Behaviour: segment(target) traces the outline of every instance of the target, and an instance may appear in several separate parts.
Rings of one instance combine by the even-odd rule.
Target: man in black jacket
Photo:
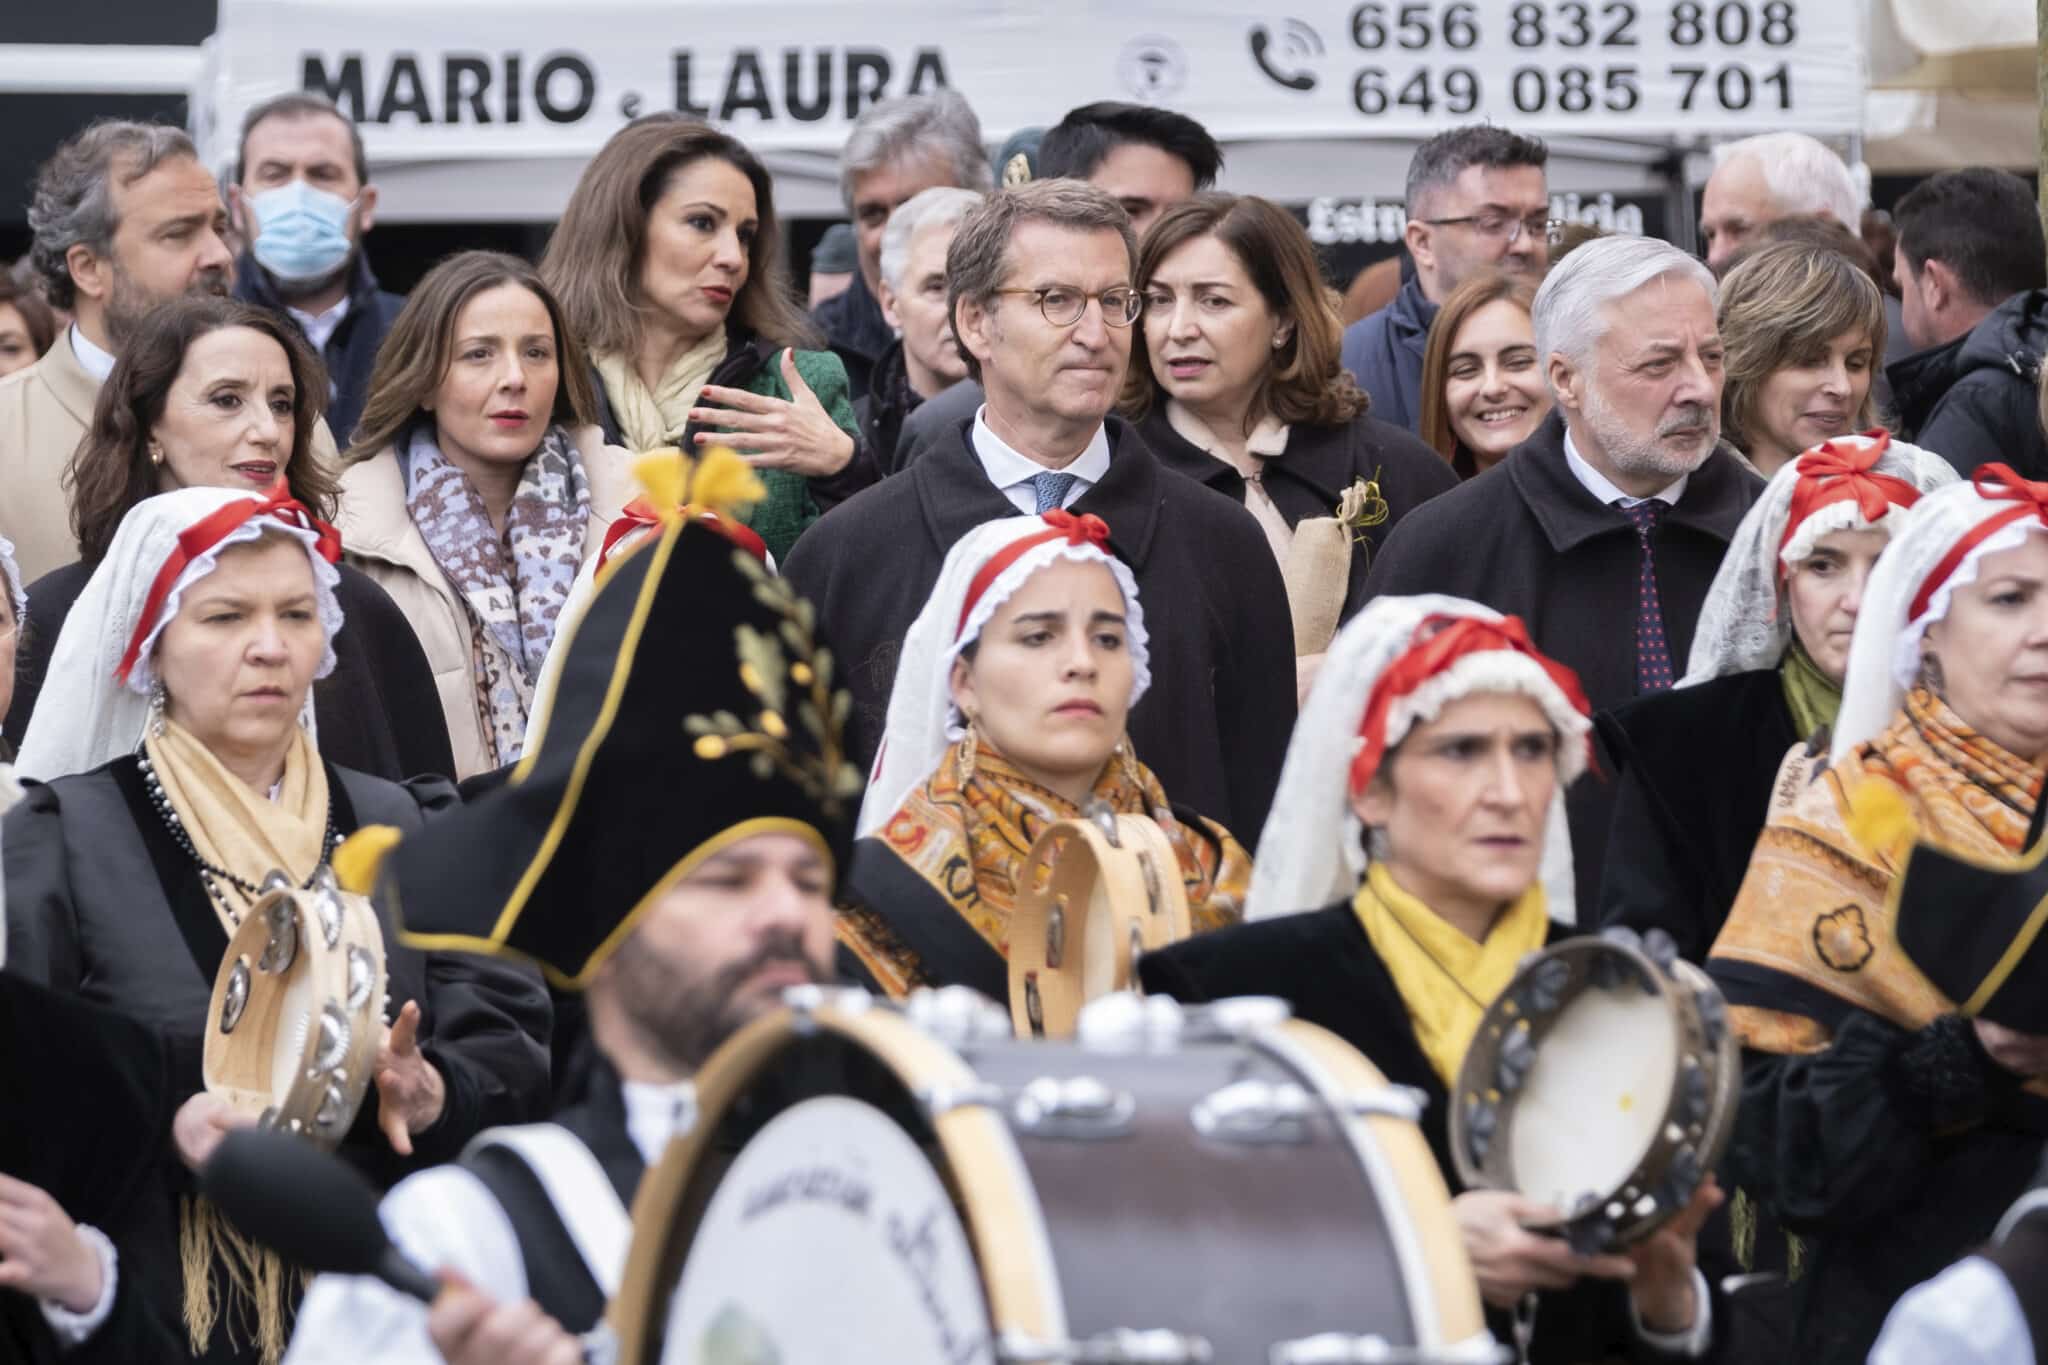
[[[363,252],[362,239],[373,225],[377,199],[358,130],[329,100],[317,95],[292,92],[254,107],[245,119],[230,206],[246,245],[236,267],[235,297],[288,315],[322,357],[329,372],[330,399],[325,418],[338,443],[345,448],[363,407],[376,353],[403,305],[404,297],[381,290]]]
[[[849,288],[820,304],[812,315],[847,370],[852,398],[858,400],[869,391],[874,366],[895,339],[879,303],[881,237],[891,213],[921,191],[941,185],[986,190],[991,186],[991,172],[978,121],[964,97],[954,91],[940,90],[878,103],[863,113],[847,139],[841,158],[840,185],[857,240],[859,267]]]
[[[1685,668],[1697,616],[1732,534],[1763,486],[1719,440],[1722,348],[1716,327],[1714,278],[1698,260],[1652,238],[1610,238],[1578,248],[1547,278],[1535,301],[1536,347],[1558,406],[1551,419],[1493,470],[1414,509],[1387,540],[1366,584],[1371,595],[1437,592],[1464,597],[1523,618],[1539,648],[1575,669],[1595,710],[1672,685]],[[1598,780],[1579,783],[1568,797],[1579,900],[1592,913],[1611,815],[1612,785]]]
[[[947,303],[946,253],[959,223],[982,200],[979,191],[936,186],[920,193],[892,214],[883,235],[880,258],[882,311],[898,338],[878,359],[868,392],[854,403],[862,441],[882,476],[897,473],[898,438],[905,422],[924,402],[966,378],[966,366],[953,333]]]
[[[1904,429],[1918,444],[1947,458],[1966,478],[1985,462],[2007,462],[2029,479],[2048,478],[2048,443],[2044,443],[2036,395],[2043,355],[2048,351],[2048,267],[2044,267],[2044,234],[2032,193],[2023,181],[2001,170],[1971,168],[1928,177],[1900,200],[1893,213],[1899,236],[1894,271],[1902,295],[1904,328],[1916,351],[1886,371]]]
[[[1137,755],[1156,771],[1170,797],[1224,823],[1248,844],[1260,834],[1295,717],[1292,629],[1279,570],[1256,522],[1240,505],[1160,466],[1127,423],[1109,416],[1130,357],[1130,329],[1142,308],[1130,285],[1135,253],[1127,216],[1107,193],[1068,181],[1042,181],[994,195],[961,224],[948,251],[947,272],[954,332],[988,398],[978,414],[943,431],[909,469],[835,508],[800,539],[784,570],[816,609],[847,668],[854,704],[848,746],[865,763],[880,741],[902,637],[922,607],[954,540],[987,520],[1060,508],[1097,515],[1109,524],[1112,547],[1135,573],[1151,639],[1154,685],[1129,720]]]

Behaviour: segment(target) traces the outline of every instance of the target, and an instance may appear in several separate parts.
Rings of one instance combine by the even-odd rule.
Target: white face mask
[[[289,283],[304,283],[329,277],[344,265],[352,248],[347,225],[356,201],[346,201],[297,179],[285,185],[249,196],[247,202],[255,219],[256,234],[251,249],[259,264],[277,278]]]

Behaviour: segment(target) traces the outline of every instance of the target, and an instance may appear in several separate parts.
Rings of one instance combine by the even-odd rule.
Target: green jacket
[[[745,518],[780,564],[805,529],[818,519],[822,512],[805,477],[787,470],[758,470],[768,494]],[[708,383],[786,400],[793,397],[781,373],[781,347],[735,333],[730,339],[727,357],[712,374]],[[795,350],[796,368],[835,423],[858,443],[860,433],[842,360],[830,351]],[[609,444],[625,445],[601,378],[592,370],[599,407],[597,419]],[[678,444],[692,454],[696,453],[695,423]]]

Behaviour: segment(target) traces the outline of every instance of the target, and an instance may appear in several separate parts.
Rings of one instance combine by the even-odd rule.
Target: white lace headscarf
[[[913,789],[929,778],[950,745],[965,735],[949,687],[954,662],[964,647],[977,640],[998,609],[1041,569],[1062,559],[1106,565],[1122,593],[1133,676],[1130,705],[1134,707],[1150,685],[1148,638],[1134,578],[1127,567],[1105,549],[1107,529],[1097,518],[1055,511],[1040,517],[1016,517],[985,523],[960,539],[948,553],[933,591],[905,637],[888,706],[885,732],[859,816],[857,835],[865,838],[887,823]],[[1009,559],[975,596],[973,590],[985,567],[1000,556]]]
[[[1687,671],[1677,687],[1693,686],[1720,676],[1777,667],[1793,640],[1793,625],[1784,592],[1785,575],[1813,554],[1819,539],[1840,530],[1893,529],[1905,508],[1887,500],[1885,514],[1869,519],[1855,499],[1824,501],[1787,532],[1793,503],[1806,484],[1809,498],[1818,479],[1826,496],[1840,497],[1849,490],[1841,459],[1821,456],[1831,447],[1852,464],[1879,449],[1871,473],[1905,481],[1923,494],[1955,482],[1958,476],[1946,459],[1878,432],[1834,438],[1781,467],[1738,527],[1703,604],[1695,630]]]
[[[76,600],[56,641],[39,700],[16,764],[21,775],[43,781],[90,770],[135,748],[143,736],[155,674],[153,654],[162,630],[176,616],[184,594],[216,567],[222,550],[272,534],[289,536],[304,546],[312,564],[318,614],[327,635],[316,677],[326,677],[334,667],[333,641],[343,622],[335,594],[338,572],[319,552],[320,531],[278,513],[263,513],[245,520],[210,544],[181,547],[181,536],[238,500],[264,504],[263,495],[216,488],[188,488],[144,499],[124,516],[106,556]],[[181,552],[190,558],[149,620],[142,619],[159,573]],[[139,633],[141,642],[125,681],[116,674]],[[301,720],[311,728],[310,689]]]
[[[1929,626],[1945,618],[1956,590],[1976,581],[1984,557],[2019,547],[2028,535],[2048,531],[2048,484],[2022,482],[2006,465],[1981,466],[1972,483],[1957,483],[1928,494],[1907,514],[1872,573],[1852,639],[1843,700],[1834,731],[1831,762],[1843,763],[1857,746],[1874,738],[1891,724],[1920,671],[1920,644]],[[2025,496],[1986,496],[2003,490]]]
[[[1402,657],[1420,646],[1417,629],[1434,616],[1497,622],[1509,618],[1469,600],[1441,595],[1374,598],[1333,640],[1293,733],[1276,796],[1262,834],[1247,903],[1247,919],[1271,918],[1320,908],[1355,894],[1368,863],[1363,827],[1350,806],[1354,761],[1364,744],[1360,730],[1382,678]],[[1452,701],[1478,692],[1506,692],[1532,697],[1559,733],[1559,781],[1548,817],[1541,870],[1551,919],[1574,922],[1573,867],[1563,801],[1565,788],[1586,769],[1589,718],[1535,656],[1501,647],[1467,654],[1405,694],[1389,699],[1382,748],[1390,753],[1416,725],[1430,722]]]

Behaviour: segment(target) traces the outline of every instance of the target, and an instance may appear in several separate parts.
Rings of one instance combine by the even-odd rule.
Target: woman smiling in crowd
[[[1424,361],[1420,434],[1465,479],[1488,470],[1526,440],[1552,409],[1552,400],[1536,352],[1531,319],[1534,291],[1524,280],[1490,271],[1465,282],[1445,302],[1430,329]]]

